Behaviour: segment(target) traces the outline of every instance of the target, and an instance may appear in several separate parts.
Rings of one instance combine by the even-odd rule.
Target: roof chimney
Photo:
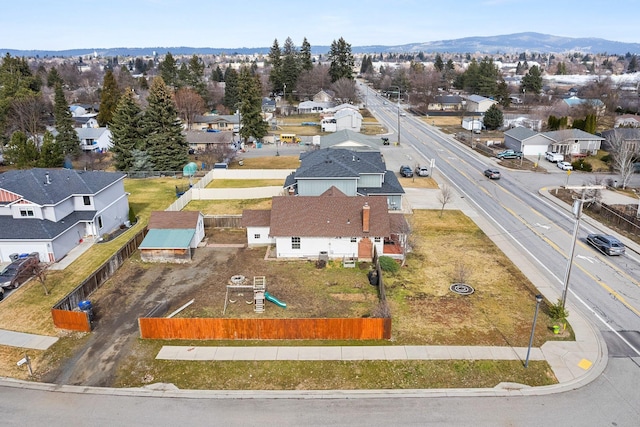
[[[362,219],[363,223],[363,232],[367,233],[369,232],[370,214],[370,208],[367,202],[363,207],[363,215]]]

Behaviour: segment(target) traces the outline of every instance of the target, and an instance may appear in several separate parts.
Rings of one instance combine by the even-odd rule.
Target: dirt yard
[[[321,271],[310,261],[280,262],[264,260],[266,248],[254,249],[203,247],[197,249],[192,264],[144,264],[136,254],[101,288],[91,298],[95,308],[94,331],[62,366],[43,375],[42,381],[64,384],[108,387],[113,385],[118,368],[131,357],[135,342],[139,336],[137,319],[152,312],[157,316],[165,316],[192,299],[194,303],[176,317],[324,317],[360,316],[370,314],[377,304],[376,290],[367,281],[368,265],[353,269],[344,269],[332,263]],[[266,290],[288,305],[286,310],[267,302],[263,314],[253,313],[252,290],[232,292],[225,316],[223,312],[227,285],[233,275],[244,275],[250,283],[254,276],[266,276]],[[232,243],[245,234],[232,231],[217,230],[208,236],[208,240],[218,243]]]

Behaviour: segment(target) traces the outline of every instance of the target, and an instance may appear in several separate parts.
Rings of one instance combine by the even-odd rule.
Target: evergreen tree
[[[177,87],[178,83],[178,70],[176,61],[170,52],[167,52],[164,60],[160,63],[158,67],[160,74],[162,78],[166,85],[173,87]]]
[[[146,149],[157,171],[177,171],[182,169],[188,161],[188,144],[182,132],[182,125],[178,117],[177,109],[173,100],[171,91],[161,78],[156,77],[152,82],[147,100],[148,106],[144,114],[142,122],[143,131],[146,136]]]
[[[278,93],[283,91],[284,86],[282,74],[282,53],[277,39],[275,39],[268,55],[269,60],[271,67],[269,78],[273,92]]]
[[[503,126],[504,120],[503,113],[497,105],[493,104],[485,113],[483,122],[485,127],[490,130],[494,130],[499,128]]]
[[[313,67],[311,52],[311,46],[306,37],[303,40],[300,51],[300,65],[302,71],[310,71]]]
[[[597,119],[595,114],[588,114],[585,119],[585,122],[584,131],[593,134],[595,134],[597,130]]]
[[[239,131],[240,136],[245,140],[254,136],[257,140],[261,140],[268,132],[268,123],[263,119],[261,107],[262,102],[260,81],[256,76],[252,75],[246,67],[242,67],[239,74],[238,81],[238,88],[239,96],[241,100],[240,109],[242,124]]]
[[[188,72],[186,80],[186,84],[197,92],[201,97],[205,98],[207,97],[206,86],[204,79],[204,74],[205,66],[203,61],[198,56],[194,54],[190,59],[188,65]]]
[[[498,84],[496,91],[495,97],[498,102],[505,108],[509,108],[511,100],[509,88],[505,80],[501,78],[500,82]]]
[[[107,126],[111,121],[120,96],[120,91],[115,77],[112,71],[108,70],[105,74],[103,81],[103,85],[101,95],[100,107],[97,119],[100,126]]]
[[[134,170],[134,164],[133,151],[137,149],[140,150],[144,148],[144,140],[141,130],[143,113],[133,96],[133,92],[129,89],[122,95],[114,112],[112,123],[110,129],[112,134],[111,139],[113,145],[111,149],[115,166],[117,170],[122,171]]]
[[[40,155],[37,164],[38,167],[45,168],[58,168],[63,166],[64,161],[64,157],[61,146],[56,141],[52,134],[48,131],[46,131],[43,137],[42,145],[40,148]]]
[[[639,66],[638,62],[637,57],[636,55],[632,55],[630,58],[630,60],[627,68],[627,72],[632,73],[636,72],[639,70]]]
[[[155,167],[150,155],[145,151],[137,149],[133,149],[131,152],[131,167],[127,170],[136,171],[149,171],[154,170]]]
[[[330,63],[329,72],[332,84],[341,78],[353,79],[354,58],[351,49],[351,45],[345,41],[342,37],[337,41],[333,41],[331,45],[329,54],[328,55],[328,59]]]
[[[444,69],[444,63],[442,58],[440,54],[437,54],[435,58],[434,64],[434,68],[439,72],[442,72]]]
[[[237,71],[230,67],[227,67],[225,71],[224,82],[225,80],[225,91],[224,96],[223,103],[230,111],[235,111],[240,100],[238,94],[238,75]]]
[[[47,74],[47,87],[51,88],[55,86],[56,83],[63,83],[63,80],[58,71],[56,67],[52,67]]]
[[[55,84],[54,107],[54,116],[55,128],[58,133],[56,136],[56,142],[61,148],[64,156],[74,158],[80,154],[80,142],[77,134],[74,128],[74,124],[70,109],[65,97],[61,83]]]
[[[26,134],[20,131],[16,131],[12,135],[9,143],[4,150],[4,156],[9,163],[20,169],[29,168],[34,167],[37,163],[39,156],[38,148],[32,139],[27,138]]]
[[[539,94],[541,92],[543,83],[542,77],[538,66],[532,66],[529,70],[527,74],[523,78],[521,84],[521,91],[529,93]]]
[[[211,80],[216,82],[220,82],[224,81],[224,75],[219,65],[218,65],[214,71],[212,71],[211,76]]]
[[[567,73],[566,65],[564,62],[560,62],[557,64],[556,75],[566,75]]]
[[[282,72],[281,74],[283,83],[289,89],[288,93],[291,94],[295,90],[298,78],[301,71],[301,67],[299,62],[299,58],[297,49],[290,37],[286,38],[283,48],[282,67]]]
[[[178,69],[177,79],[177,83],[174,85],[172,85],[174,89],[178,89],[183,87],[188,84],[189,76],[189,70],[187,64],[183,62]]]

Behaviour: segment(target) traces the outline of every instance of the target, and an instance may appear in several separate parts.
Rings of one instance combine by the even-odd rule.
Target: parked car
[[[490,179],[500,179],[501,173],[500,175],[500,171],[493,169],[488,169],[484,171],[484,175]]]
[[[597,234],[589,234],[586,239],[587,242],[603,253],[610,256],[621,255],[625,253],[625,247],[618,239],[613,236],[609,235]]]
[[[559,162],[564,161],[564,155],[561,154],[556,152],[546,152],[545,154],[545,158],[547,161],[555,163],[555,162]]]
[[[559,169],[566,170],[566,171],[573,170],[573,166],[569,162],[561,161],[556,164]]]
[[[417,166],[415,170],[415,174],[422,177],[427,177],[429,176],[429,172],[427,167],[425,166]]]
[[[0,274],[0,287],[4,289],[15,289],[32,277],[34,273],[34,269],[39,263],[39,253],[32,253],[25,257],[17,259],[7,266]]]
[[[512,159],[516,158],[518,159],[522,158],[523,154],[522,152],[513,150],[505,150],[495,155],[499,159]]]
[[[404,165],[400,167],[400,172],[399,172],[402,177],[413,177],[413,173],[412,169],[408,166],[406,165]]]

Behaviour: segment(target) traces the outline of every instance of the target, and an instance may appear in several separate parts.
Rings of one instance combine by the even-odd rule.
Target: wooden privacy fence
[[[79,302],[85,300],[115,273],[124,262],[127,259],[135,252],[142,241],[147,231],[146,227],[131,239],[115,254],[104,263],[86,279],[63,298],[54,305],[51,311],[54,324],[57,328],[80,331],[90,331],[91,329],[88,317],[85,313],[77,310]]]
[[[296,340],[300,339],[311,340],[374,340],[391,338],[391,318],[354,318],[252,319],[208,318],[138,318],[141,339],[150,339],[216,340],[220,339],[235,340]]]
[[[205,228],[242,228],[242,215],[205,215],[203,219]]]

